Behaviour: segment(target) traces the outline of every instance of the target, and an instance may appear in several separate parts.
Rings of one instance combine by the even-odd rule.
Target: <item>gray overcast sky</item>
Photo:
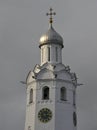
[[[54,18],[54,29],[62,35],[64,40],[63,59],[63,63],[66,65],[70,65],[72,72],[76,72],[78,76],[78,81],[85,84],[82,86],[78,87],[77,92],[77,96],[78,126],[78,130],[97,130],[97,0],[38,0],[0,0],[0,130],[24,130],[25,117],[26,99],[26,91],[25,86],[18,82],[26,79],[26,76],[30,69],[34,68],[35,64],[40,63],[40,52],[38,46],[38,42],[41,35],[47,31],[48,27],[48,18],[44,15],[48,11],[51,6],[53,7],[57,14]]]

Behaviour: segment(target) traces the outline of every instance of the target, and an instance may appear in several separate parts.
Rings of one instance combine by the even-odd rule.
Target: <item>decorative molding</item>
[[[52,103],[54,101],[50,100],[42,100],[40,101],[36,102],[38,103]]]
[[[28,104],[30,103],[27,103],[27,107],[31,107],[30,106],[35,104],[33,101],[32,103]]]
[[[46,82],[51,81],[57,81],[64,82],[68,83],[73,84],[72,81],[68,80],[58,79],[38,79],[35,81],[42,81]]]
[[[58,103],[68,104],[72,104],[70,102],[66,101],[57,100]]]

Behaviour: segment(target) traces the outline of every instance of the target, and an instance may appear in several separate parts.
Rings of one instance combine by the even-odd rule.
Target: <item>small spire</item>
[[[53,20],[52,16],[57,14],[55,12],[51,12],[54,10],[51,8],[50,7],[50,12],[45,15],[49,16],[48,15],[50,16],[49,21],[50,25],[52,25],[53,21]]]

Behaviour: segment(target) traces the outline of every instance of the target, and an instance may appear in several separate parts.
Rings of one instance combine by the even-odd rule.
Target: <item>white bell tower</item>
[[[46,34],[43,35],[40,39],[40,43],[39,47],[41,50],[41,64],[34,67],[34,70],[29,72],[27,78],[26,77],[27,91],[27,96],[26,113],[25,130],[77,130],[76,106],[76,94],[77,80],[76,75],[75,73],[71,73],[70,70],[69,66],[66,66],[62,64],[62,56],[63,40],[61,36],[55,31],[52,25],[53,21],[52,16],[56,14],[52,12],[52,9],[50,9],[50,13],[47,13],[47,15],[50,15],[49,28]]]

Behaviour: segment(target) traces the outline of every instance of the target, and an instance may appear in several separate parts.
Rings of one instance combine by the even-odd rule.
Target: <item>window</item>
[[[64,87],[62,87],[60,91],[60,99],[66,101],[66,88]]]
[[[31,126],[28,126],[28,130],[31,130]]]
[[[77,117],[75,112],[73,112],[73,121],[75,128],[77,124]]]
[[[42,63],[43,61],[43,57],[44,51],[43,53],[44,49],[42,47],[42,51],[41,49],[42,52],[41,53],[42,59]]]
[[[55,51],[56,61],[58,61],[58,48],[56,46]]]
[[[73,91],[73,104],[75,107],[76,102],[75,104],[75,91]]]
[[[48,61],[50,61],[50,47],[48,47]]]
[[[33,102],[33,89],[30,90],[29,100],[29,104]]]
[[[43,100],[48,100],[49,98],[49,87],[45,86],[43,89],[42,93],[43,95]]]

